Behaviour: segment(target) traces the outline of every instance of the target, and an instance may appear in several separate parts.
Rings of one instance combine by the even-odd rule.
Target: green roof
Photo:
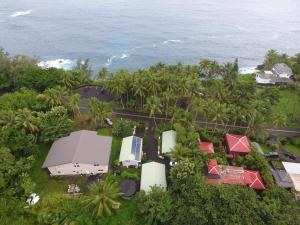
[[[160,163],[154,162],[150,162],[142,165],[141,180],[141,184],[140,189],[146,191],[144,192],[148,192],[150,191],[152,186],[159,186],[165,188],[167,187],[166,179],[165,166],[165,165]]]
[[[162,133],[162,151],[163,155],[164,153],[168,153],[175,147],[176,143],[176,131],[172,130],[168,130],[170,131],[166,131]]]

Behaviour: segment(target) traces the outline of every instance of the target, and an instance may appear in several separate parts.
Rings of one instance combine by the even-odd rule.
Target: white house
[[[272,72],[278,76],[280,78],[291,78],[292,75],[293,77],[293,73],[290,67],[287,65],[283,63],[277,63],[277,65],[276,63],[272,69]]]
[[[176,131],[172,130],[168,130],[170,131],[166,131],[162,133],[162,147],[161,149],[163,154],[167,154],[167,153],[171,152],[171,150],[175,147],[176,143],[176,135],[177,137]]]
[[[293,183],[293,186],[296,192],[296,194],[295,195],[297,200],[300,200],[300,163],[282,162],[283,165],[286,171],[290,177]]]
[[[151,162],[143,164],[142,165],[141,180],[141,184],[140,189],[145,191],[146,193],[150,191],[152,186],[158,186],[164,188],[168,187],[167,186],[166,177],[165,165],[157,162]]]
[[[142,155],[142,149],[143,139],[139,137],[134,136],[130,136],[130,137],[123,138],[122,143],[119,159],[119,160],[122,164],[122,165],[126,167],[133,166],[137,167],[138,165],[141,161]]]
[[[256,75],[256,82],[259,84],[266,85],[285,84],[289,84],[293,82],[293,81],[291,78],[293,75],[292,71],[286,64],[282,63],[277,63],[279,64],[275,64],[271,71],[258,72]]]
[[[81,131],[72,132],[69,136],[61,138],[54,142],[47,156],[42,168],[48,168],[51,175],[68,175],[87,174],[91,174],[106,173],[108,170],[109,160],[111,149],[112,137],[102,136],[98,136],[96,131],[81,130]]]

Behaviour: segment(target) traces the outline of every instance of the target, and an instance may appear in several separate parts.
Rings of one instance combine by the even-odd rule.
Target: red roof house
[[[218,175],[220,174],[220,167],[215,159],[214,159],[210,160],[210,161],[208,165],[208,172],[209,174]]]
[[[213,144],[209,142],[205,142],[199,141],[199,147],[200,151],[208,153],[214,153],[214,148]]]
[[[226,140],[229,153],[230,154],[234,157],[232,158],[236,158],[238,154],[246,154],[250,152],[251,150],[249,142],[247,137],[246,136],[230,134],[226,134]]]
[[[264,190],[265,188],[265,187],[259,172],[257,171],[255,171],[245,170],[244,177],[245,183],[251,188],[260,190]]]
[[[261,190],[265,189],[265,187],[259,172],[258,171],[254,171],[246,170],[242,167],[231,166],[225,165],[218,165],[217,161],[215,160],[210,160],[210,161],[208,165],[208,177],[207,182],[213,184],[235,184],[246,185],[253,189]],[[214,176],[214,175],[218,175],[219,176]]]

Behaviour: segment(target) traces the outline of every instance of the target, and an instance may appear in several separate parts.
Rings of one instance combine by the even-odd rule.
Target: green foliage
[[[87,195],[82,198],[82,204],[87,208],[92,210],[94,215],[97,217],[101,217],[105,214],[110,216],[112,214],[112,210],[115,207],[120,205],[119,201],[118,203],[118,198],[123,194],[119,191],[119,187],[117,183],[107,178],[105,179],[93,184],[90,191]]]
[[[40,127],[41,131],[40,132],[40,141],[46,143],[52,142],[56,140],[61,137],[67,136],[72,132],[73,128],[73,121],[68,118],[68,114],[67,109],[61,106],[57,107],[53,107],[50,111],[43,113],[39,113],[39,118],[41,122]]]
[[[248,168],[246,169],[256,170],[260,171],[263,179],[265,183],[267,188],[273,188],[274,186],[274,181],[272,175],[271,171],[270,173],[269,165],[267,160],[263,155],[259,153],[254,149],[253,148],[249,155],[248,153],[246,156],[239,156],[237,159],[238,164],[240,165],[244,165]]]
[[[41,68],[37,67],[39,68],[34,68],[31,70],[26,71],[23,75],[19,77],[17,84],[19,88],[21,87],[25,87],[29,89],[33,89],[39,92],[43,92],[45,89],[52,88],[56,86],[61,85],[64,73],[68,73],[61,69],[51,68],[45,69]]]
[[[140,170],[136,169],[122,169],[121,173],[121,177],[124,179],[127,179],[140,180]]]
[[[138,208],[139,210],[145,218],[144,219],[148,222],[146,223],[150,225],[153,224],[168,224],[171,219],[172,219],[173,215],[172,216],[173,206],[173,202],[170,194],[160,187],[156,186],[152,187],[150,192],[146,194],[143,190],[138,194],[137,201]]]
[[[115,121],[114,120],[112,132],[115,136],[123,138],[129,136],[131,136],[133,134],[133,130],[136,125],[137,127],[137,123],[136,123],[132,121],[123,119],[120,119]]]
[[[39,101],[37,98],[37,94],[35,91],[31,90],[21,89],[21,90],[11,93],[4,94],[3,96],[0,96],[0,102],[1,108],[0,110],[16,110],[24,108],[27,108],[33,110],[40,110],[44,108],[46,108],[45,107],[44,103]]]

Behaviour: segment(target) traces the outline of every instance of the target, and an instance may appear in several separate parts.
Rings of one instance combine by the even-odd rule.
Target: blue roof
[[[138,137],[134,136],[133,137],[131,149],[131,152],[134,156],[135,154],[135,160],[139,160],[141,159],[140,148],[142,141],[142,139]]]

